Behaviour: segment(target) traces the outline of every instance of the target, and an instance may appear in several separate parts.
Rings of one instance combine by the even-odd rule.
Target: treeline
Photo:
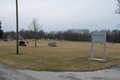
[[[38,32],[37,33],[37,39],[48,39],[52,40],[50,39],[54,40],[52,39],[60,40],[75,41],[91,41],[91,35],[92,31],[91,33],[88,29],[68,29],[70,30],[62,31],[54,31],[48,32],[50,33],[43,31],[45,30],[42,30]],[[120,43],[120,30],[111,30],[113,31],[107,30],[103,30],[99,31],[95,30],[97,32],[105,31],[106,33],[107,42]],[[29,30],[27,30],[21,29],[19,32],[20,35],[25,39],[34,39],[34,35],[32,34],[35,33]],[[15,37],[16,33],[13,31],[9,31],[11,32],[4,32],[3,35],[3,39],[7,39],[8,35],[12,38]]]

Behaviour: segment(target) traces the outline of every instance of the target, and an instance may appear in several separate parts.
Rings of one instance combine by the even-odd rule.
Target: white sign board
[[[93,32],[92,35],[92,43],[105,43],[106,41],[106,33],[104,32]]]
[[[103,54],[104,52],[103,58],[105,61],[106,57],[106,32],[93,32],[91,36],[91,40],[92,38],[91,43],[91,58],[93,58],[93,44],[96,43],[104,43],[104,50]]]

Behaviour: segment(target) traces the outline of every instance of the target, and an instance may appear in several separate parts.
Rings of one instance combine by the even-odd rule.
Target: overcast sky
[[[71,29],[89,29],[90,31],[97,30],[107,29],[111,30],[116,29],[120,29],[120,28],[116,27],[117,23],[120,23],[120,15],[116,14],[115,15],[115,10],[117,7],[117,1],[115,0],[18,0],[19,8],[19,30],[22,29],[28,30],[29,29],[28,26],[31,22],[33,18],[35,18],[39,19],[39,24],[42,25],[42,29],[47,32],[52,31],[61,31]],[[16,31],[16,18],[15,5],[15,1],[17,0],[0,0],[0,21],[2,21],[2,30],[7,31]]]

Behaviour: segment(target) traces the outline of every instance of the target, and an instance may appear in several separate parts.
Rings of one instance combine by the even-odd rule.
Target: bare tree
[[[40,26],[39,22],[38,24],[38,19],[34,18],[33,19],[29,26],[28,25],[29,28],[33,33],[35,41],[35,47],[37,47],[36,38],[37,40],[37,34],[40,30],[42,27],[43,26]]]
[[[118,6],[117,10],[114,11],[118,14],[120,14],[120,0],[116,0],[118,1],[117,7]]]
[[[116,14],[120,14],[120,0],[117,0],[118,4],[117,5],[118,7],[115,11]],[[116,26],[116,27],[120,27],[120,24],[118,22]]]

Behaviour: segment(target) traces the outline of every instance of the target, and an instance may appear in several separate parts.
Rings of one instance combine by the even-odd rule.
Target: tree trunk
[[[37,47],[36,38],[35,40],[35,47]]]
[[[35,47],[37,47],[36,38],[37,40],[37,35],[36,28],[35,29]]]

